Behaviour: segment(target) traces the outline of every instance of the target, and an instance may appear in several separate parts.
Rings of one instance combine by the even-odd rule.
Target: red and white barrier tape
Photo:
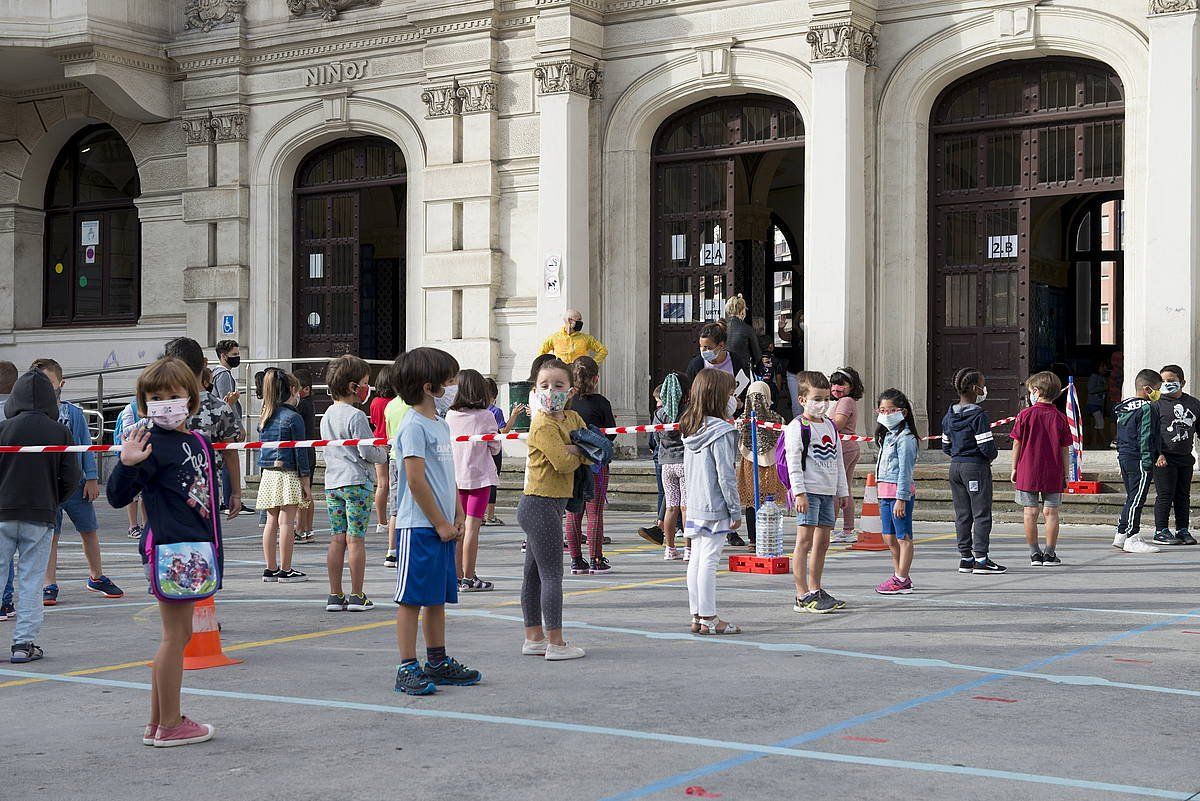
[[[213,444],[214,450],[246,450],[335,447],[353,447],[363,445],[385,447],[391,445],[387,438],[362,438],[358,439],[282,441],[263,441]],[[0,446],[0,453],[82,453],[86,452],[120,454],[121,445],[80,445],[60,446],[38,445],[34,446]],[[677,430],[679,423],[614,427],[603,429],[603,433],[615,435],[669,431]],[[527,439],[528,432],[511,432],[506,434],[481,434],[457,436],[454,442],[484,442]],[[844,441],[863,442],[874,442],[874,437],[844,434],[840,437]],[[784,424],[764,422],[759,424],[760,429],[784,430]],[[1014,422],[1016,417],[1008,417],[990,424],[994,428]],[[929,441],[939,439],[940,435],[932,435],[922,439]]]

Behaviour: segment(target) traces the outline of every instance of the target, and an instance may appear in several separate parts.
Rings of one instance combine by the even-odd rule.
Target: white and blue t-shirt
[[[393,442],[393,452],[397,458],[396,511],[396,529],[433,528],[433,524],[423,512],[409,491],[404,460],[409,457],[418,457],[424,460],[426,478],[447,521],[453,522],[455,518],[457,497],[450,426],[442,419],[430,419],[415,409],[403,417]]]

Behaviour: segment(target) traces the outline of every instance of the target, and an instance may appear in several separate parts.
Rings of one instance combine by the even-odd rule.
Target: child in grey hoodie
[[[738,634],[742,629],[720,619],[716,614],[715,585],[716,570],[727,535],[737,530],[742,523],[742,511],[736,481],[739,436],[736,429],[724,419],[728,402],[736,390],[736,385],[731,375],[721,370],[704,369],[697,374],[690,393],[690,404],[680,420],[684,449],[684,475],[688,497],[685,535],[692,541],[687,580],[693,633],[705,635]]]

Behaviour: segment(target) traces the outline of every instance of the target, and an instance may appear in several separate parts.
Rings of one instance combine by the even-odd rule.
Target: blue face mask
[[[712,363],[718,360],[718,352],[714,350],[701,349],[700,354],[703,360],[707,363]]]
[[[1182,390],[1182,384],[1178,382],[1164,382],[1161,387],[1162,394],[1171,395]]]

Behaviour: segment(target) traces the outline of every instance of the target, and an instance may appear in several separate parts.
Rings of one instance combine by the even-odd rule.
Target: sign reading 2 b
[[[987,240],[987,259],[1008,259],[1017,258],[1019,251],[1019,239],[1018,235],[1011,235],[1007,236],[989,236]]]

